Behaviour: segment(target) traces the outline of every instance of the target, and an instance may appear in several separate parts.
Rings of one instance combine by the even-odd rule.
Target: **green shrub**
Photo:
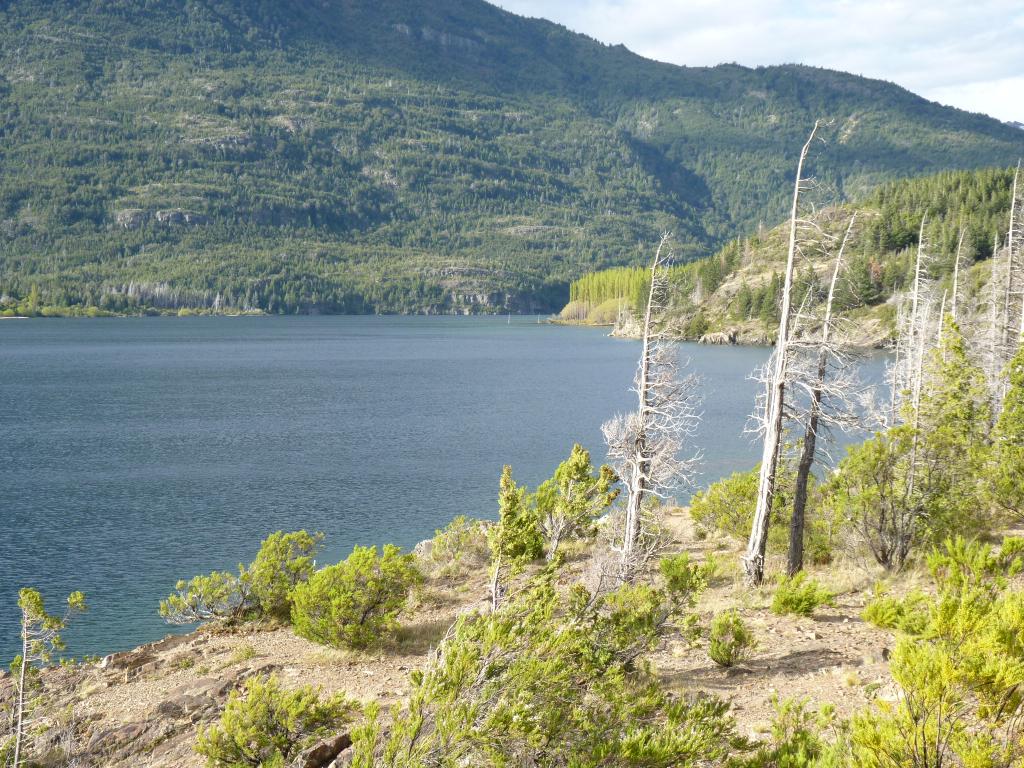
[[[711,484],[708,488],[695,494],[691,500],[690,513],[695,523],[700,527],[717,530],[730,536],[738,541],[745,541],[750,534],[756,504],[759,475],[759,466],[745,472],[736,472],[728,477]],[[792,487],[795,482],[795,474],[792,467],[783,464],[777,486],[779,490],[774,497],[769,532],[769,548],[773,550],[784,550],[788,545],[788,528],[792,510],[792,497],[784,490]],[[815,508],[808,506],[806,532],[809,551],[815,546],[811,541]]]
[[[345,561],[318,571],[306,582],[298,585],[293,594],[292,620],[297,633],[313,641],[334,647],[364,648],[394,634],[398,627],[397,618],[406,603],[411,588],[423,579],[415,565],[413,554],[401,554],[399,547],[386,544],[380,557],[375,547],[356,547]]]
[[[444,529],[435,531],[435,535],[431,541],[429,552],[423,559],[430,571],[446,577],[453,577],[462,573],[465,568],[481,565],[486,562],[488,555],[488,546],[484,525],[479,521],[475,521],[463,516],[457,516]]]
[[[729,667],[747,660],[758,644],[752,633],[735,610],[730,610],[716,615],[710,626],[710,639],[708,653],[712,660],[723,667]]]
[[[277,531],[264,540],[256,557],[246,570],[243,578],[247,581],[248,589],[254,605],[262,615],[285,621],[289,619],[291,608],[291,593],[298,584],[307,580],[314,571],[315,563],[314,558],[323,538],[322,533],[310,534],[304,530],[288,533]]]
[[[589,537],[594,534],[596,521],[611,505],[618,496],[619,490],[612,487],[619,481],[614,471],[609,466],[602,466],[595,472],[589,452],[575,443],[569,457],[559,465],[551,479],[541,484],[529,500],[541,530],[546,548],[546,556],[549,561],[556,557],[560,544],[567,540]]]
[[[987,473],[989,496],[997,505],[1017,518],[1024,516],[1024,345],[1022,345],[1008,366],[1009,386],[993,434],[992,460]]]
[[[772,603],[771,610],[778,615],[794,614],[804,616],[811,616],[818,607],[834,605],[835,595],[821,584],[808,576],[805,572],[800,572],[794,576],[780,579]]]
[[[527,489],[516,485],[511,474],[511,467],[506,465],[503,469],[499,486],[499,522],[490,529],[490,545],[493,559],[509,563],[534,561],[544,554],[544,540],[537,515],[527,496]]]
[[[209,768],[284,768],[303,751],[325,738],[334,735],[338,729],[350,722],[357,707],[341,694],[322,699],[318,689],[308,686],[289,691],[282,688],[276,677],[250,678],[241,690],[232,691],[218,724],[200,729],[195,750],[206,758]]]
[[[680,619],[667,592],[647,584],[630,585],[602,597],[576,584],[565,596],[554,585],[550,569],[491,614],[460,617],[433,664],[413,675],[413,690],[407,706],[394,708],[386,732],[375,709],[366,724],[353,731],[353,768],[419,768],[423,766],[569,766],[587,768],[602,766],[679,766],[722,765],[748,745],[736,732],[726,703],[710,697],[672,698],[664,691],[642,657],[659,642],[671,618]]]
[[[920,635],[928,622],[927,607],[930,598],[918,591],[911,592],[905,598],[895,598],[876,586],[873,596],[868,602],[862,614],[864,620],[880,628],[900,631],[912,635]]]
[[[1009,579],[1022,571],[1024,540],[1006,539],[999,551],[986,544],[957,539],[949,540],[928,559],[938,594],[921,600],[928,619],[919,635],[899,638],[890,658],[890,670],[900,694],[894,701],[879,701],[853,718],[850,734],[850,765],[878,768],[893,766],[964,766],[991,768],[1021,765],[1024,749],[1018,730],[1024,701],[1024,596]],[[922,761],[921,745],[929,745],[928,761]]]
[[[834,707],[826,704],[818,711],[809,710],[808,701],[791,699],[781,700],[774,696],[772,702],[775,712],[768,740],[751,759],[737,764],[743,768],[839,768],[844,765],[843,743],[840,738],[827,739],[823,736],[830,731],[838,737],[839,725]]]
[[[178,581],[175,587],[176,591],[160,602],[159,613],[169,624],[188,624],[212,620],[235,620],[240,618],[246,613],[250,606],[244,580],[228,572],[215,571],[206,576],[197,576],[187,581]]]
[[[231,621],[248,620],[266,617],[288,620],[291,604],[291,593],[296,585],[308,578],[314,567],[313,557],[323,537],[320,533],[310,534],[305,531],[286,533],[278,531],[263,541],[255,559],[247,568],[239,564],[237,576],[228,571],[215,571],[206,576],[198,576],[177,582],[174,593],[160,603],[159,614],[170,624],[189,624],[213,620]]]

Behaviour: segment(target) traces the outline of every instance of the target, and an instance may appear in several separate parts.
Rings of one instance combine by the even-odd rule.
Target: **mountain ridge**
[[[598,267],[640,262],[647,243],[665,228],[677,231],[685,260],[707,253],[729,238],[782,218],[793,152],[816,117],[834,119],[819,171],[844,197],[856,196],[891,178],[950,168],[990,165],[1024,152],[1024,135],[998,121],[933,104],[893,84],[805,66],[687,68],[644,59],[622,46],[608,46],[550,22],[517,16],[478,0],[445,0],[427,5],[398,0],[297,0],[287,3],[243,3],[233,0],[151,3],[142,0],[22,1],[0,6],[0,162],[0,293],[11,307],[38,287],[42,304],[119,311],[234,308],[279,312],[420,312],[547,311],[563,304],[569,281]]]

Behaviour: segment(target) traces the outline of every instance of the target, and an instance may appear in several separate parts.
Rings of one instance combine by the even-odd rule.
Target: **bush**
[[[835,739],[830,743],[822,735],[829,731],[838,732],[839,727],[834,706],[826,705],[816,712],[809,709],[807,700],[780,699],[773,697],[772,703],[775,710],[768,742],[762,746],[752,758],[739,764],[743,768],[838,768],[843,764],[841,739]]]
[[[170,624],[189,624],[211,620],[233,620],[241,618],[250,606],[243,579],[228,572],[217,571],[205,576],[197,576],[187,581],[183,580],[178,581],[175,587],[176,591],[160,602],[159,613]]]
[[[318,571],[306,582],[298,585],[293,594],[292,621],[298,634],[316,642],[335,647],[364,648],[394,634],[398,627],[397,618],[406,603],[410,589],[422,579],[411,554],[401,554],[400,548],[386,544],[380,557],[375,547],[356,547],[345,561]]]
[[[289,533],[277,531],[264,540],[256,557],[245,572],[244,576],[254,605],[262,615],[288,621],[291,609],[291,595],[296,586],[310,577],[315,567],[315,555],[323,538],[322,533],[310,534],[303,530]]]
[[[480,565],[486,562],[488,555],[488,545],[483,523],[471,520],[464,516],[458,516],[442,530],[436,530],[428,552],[422,559],[430,570],[446,577],[454,577],[462,572],[464,566]]]
[[[517,563],[522,563],[535,560],[541,557],[544,551],[544,539],[535,510],[527,498],[527,489],[516,485],[511,474],[511,467],[507,465],[503,468],[499,486],[499,522],[490,530],[490,546],[493,560]]]
[[[212,620],[235,621],[270,617],[287,621],[291,605],[291,593],[296,585],[308,579],[314,568],[313,557],[323,537],[320,533],[310,534],[305,531],[286,533],[278,531],[263,541],[255,559],[247,568],[239,564],[237,576],[225,570],[177,582],[174,593],[160,603],[159,614],[170,624],[189,624]]]
[[[771,611],[779,615],[793,614],[803,616],[811,616],[818,607],[834,605],[835,595],[821,584],[813,579],[809,578],[805,572],[800,572],[794,576],[781,579],[775,593],[771,607]]]
[[[619,479],[609,466],[602,466],[595,472],[589,453],[580,444],[575,444],[568,458],[559,465],[552,478],[541,484],[530,500],[546,545],[546,556],[549,561],[555,558],[560,544],[565,540],[593,536],[596,521],[617,498],[619,491],[613,487]]]
[[[899,631],[916,636],[923,631],[928,621],[927,606],[930,598],[918,591],[911,592],[904,598],[900,599],[887,594],[880,587],[876,587],[874,594],[865,607],[862,616],[864,620],[880,628]]]
[[[602,597],[577,584],[564,596],[553,586],[553,571],[548,570],[497,610],[486,615],[460,617],[431,666],[413,675],[413,690],[407,706],[393,709],[386,732],[375,709],[366,724],[353,732],[353,768],[412,768],[425,765],[466,766],[677,766],[722,765],[748,745],[736,732],[726,703],[710,697],[674,699],[660,688],[657,678],[642,658],[662,637],[670,617],[679,618],[666,591],[644,584],[629,585]]]
[[[731,610],[717,615],[711,622],[708,654],[714,662],[724,667],[729,667],[746,660],[757,646],[757,641],[736,610]]]
[[[917,598],[928,618],[919,634],[899,638],[890,658],[890,670],[900,692],[894,701],[877,701],[874,707],[854,717],[850,734],[850,765],[878,768],[885,766],[1017,766],[1024,756],[1018,728],[1024,705],[1024,596],[1009,580],[1024,568],[1024,540],[1007,538],[999,551],[987,545],[955,538],[933,552],[928,563],[938,592],[935,597]],[[920,745],[930,745],[929,760],[923,763],[920,750]]]
[[[990,496],[998,506],[1018,518],[1024,515],[1024,345],[1022,345],[1010,363],[1008,369],[1009,385],[998,420],[993,431],[993,446],[991,466],[987,474]]]
[[[706,490],[696,493],[691,500],[690,515],[698,526],[715,529],[730,536],[738,541],[744,541],[749,537],[756,505],[759,476],[759,466],[745,472],[736,472],[728,477],[711,484]],[[789,521],[792,514],[792,496],[783,490],[793,487],[795,483],[795,472],[791,466],[781,465],[769,528],[769,549],[778,551],[787,549],[789,533]],[[819,557],[825,543],[815,540],[815,508],[809,504],[805,529],[806,546],[811,555]]]
[[[284,768],[298,755],[351,721],[356,706],[339,693],[323,700],[318,689],[308,686],[289,691],[282,688],[276,677],[250,678],[241,690],[232,690],[219,723],[207,729],[200,729],[195,751],[207,758],[209,768],[242,768],[251,767]]]

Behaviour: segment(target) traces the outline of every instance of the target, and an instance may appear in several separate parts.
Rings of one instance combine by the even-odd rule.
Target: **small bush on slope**
[[[283,689],[276,677],[250,678],[241,690],[232,691],[219,722],[207,729],[200,729],[195,751],[207,758],[207,765],[212,768],[284,768],[300,753],[325,738],[334,735],[338,729],[350,722],[357,707],[340,694],[323,699],[317,689],[307,686],[291,691]]]
[[[899,638],[891,656],[890,668],[901,694],[897,701],[880,701],[852,719],[848,765],[878,768],[885,766],[969,766],[973,768],[1007,768],[1024,764],[1024,747],[1018,729],[1024,710],[1024,597],[1009,581],[1024,569],[1024,539],[1006,539],[998,551],[987,545],[954,538],[932,553],[928,563],[939,594],[928,601],[927,620],[919,633]]]
[[[275,532],[263,541],[255,559],[246,570],[244,576],[251,598],[262,615],[286,621],[290,615],[293,591],[297,585],[309,579],[315,568],[314,557],[323,538],[322,533],[310,534],[303,530],[291,533]]]
[[[802,616],[811,616],[818,607],[829,605],[834,605],[834,594],[818,582],[807,576],[805,572],[801,572],[792,577],[781,579],[775,593],[771,608],[773,612],[779,615],[794,614]]]
[[[676,701],[664,693],[642,656],[653,648],[670,622],[681,619],[695,596],[674,587],[701,582],[694,565],[686,577],[677,562],[664,589],[642,584],[625,586],[605,596],[594,595],[578,584],[561,597],[553,585],[554,569],[549,569],[498,611],[479,617],[461,617],[425,671],[413,674],[414,689],[407,708],[394,708],[392,729],[386,734],[377,709],[371,709],[367,723],[354,731],[354,768],[440,768],[538,765],[551,767],[594,768],[601,766],[719,766],[748,747],[737,734],[726,703],[709,697]]]
[[[488,544],[484,524],[460,515],[451,521],[444,529],[436,530],[428,553],[421,558],[425,567],[431,573],[450,578],[456,577],[468,568],[481,565],[488,560]]]
[[[712,621],[710,627],[710,637],[708,653],[711,659],[723,667],[730,667],[747,659],[757,646],[757,642],[753,634],[743,621],[736,610],[730,610],[717,615]]]
[[[215,571],[206,576],[197,576],[187,581],[181,580],[176,585],[176,591],[160,603],[159,613],[169,624],[188,624],[213,620],[241,620],[268,617],[287,621],[291,607],[291,594],[296,585],[308,579],[313,570],[315,554],[323,537],[321,533],[310,534],[305,531],[286,533],[278,531],[263,541],[254,561],[247,567],[240,565],[238,576],[226,571]]]
[[[880,628],[900,631],[909,634],[921,634],[928,621],[927,611],[929,600],[928,596],[918,591],[911,592],[903,598],[897,598],[886,593],[880,587],[876,587],[874,594],[867,604],[862,614],[864,620]]]
[[[346,560],[318,571],[306,582],[299,584],[293,595],[292,622],[298,634],[316,642],[335,647],[365,648],[393,635],[398,627],[397,617],[405,605],[411,588],[423,579],[414,562],[414,555],[401,553],[395,545],[385,545],[379,557],[375,547],[356,547]]]

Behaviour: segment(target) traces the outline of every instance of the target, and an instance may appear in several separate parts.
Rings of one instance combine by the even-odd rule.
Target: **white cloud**
[[[893,81],[927,98],[1007,120],[1024,121],[1024,3],[1019,0],[978,0],[969,4],[961,0],[849,0],[733,2],[710,0],[551,0],[497,0],[502,7],[524,15],[545,17],[607,43],[623,43],[639,54],[662,61],[697,67],[732,61],[749,66],[799,62]]]

